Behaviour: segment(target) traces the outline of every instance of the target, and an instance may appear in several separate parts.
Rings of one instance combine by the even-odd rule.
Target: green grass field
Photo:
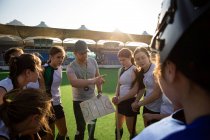
[[[66,73],[64,70],[63,75],[63,77],[61,89],[62,95],[62,102],[64,109],[66,117],[67,124],[68,130],[68,134],[70,137],[70,139],[74,139],[74,135],[76,131],[76,127],[73,110],[72,103],[72,98],[71,87],[68,80],[67,81]],[[102,117],[97,120],[97,123],[95,133],[95,138],[99,140],[114,140],[115,138],[115,133],[114,135],[115,129],[115,114],[113,113],[106,116]],[[117,80],[117,69],[100,69],[100,73],[102,74],[106,74],[105,80],[106,80],[104,85],[103,88],[103,93],[111,98],[114,96],[115,88]],[[143,128],[143,123],[141,115],[138,115],[136,128],[137,126],[137,133],[139,133]],[[129,134],[126,127],[126,125],[124,122],[124,132],[122,140],[128,140],[129,138]],[[0,79],[2,79],[8,75],[8,72],[1,72],[0,77]],[[85,139],[86,140],[88,140],[88,135],[86,130]]]

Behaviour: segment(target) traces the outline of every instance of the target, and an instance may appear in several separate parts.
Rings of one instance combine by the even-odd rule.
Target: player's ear
[[[169,83],[170,81],[170,83],[174,81],[176,74],[176,67],[174,63],[170,61],[168,61],[167,60],[166,65],[164,69],[165,78]]]

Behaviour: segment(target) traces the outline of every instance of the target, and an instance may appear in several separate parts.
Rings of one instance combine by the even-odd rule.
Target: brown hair
[[[42,126],[47,132],[51,132],[50,128],[48,124],[48,119],[52,114],[50,109],[51,107],[51,103],[50,99],[47,95],[47,94],[37,89],[25,89],[21,90],[13,90],[9,92],[4,96],[2,105],[0,105],[0,117],[9,129],[11,137],[17,135],[14,125],[22,122],[30,116],[33,115],[39,115],[42,119],[38,120],[41,122],[39,122]]]
[[[54,56],[56,54],[61,52],[62,53],[65,55],[65,51],[63,47],[61,46],[55,46],[51,47],[49,51],[49,55]],[[52,62],[51,61],[49,56],[49,60],[48,63]]]
[[[7,65],[8,65],[10,60],[12,56],[12,54],[16,53],[20,52],[19,53],[23,54],[24,53],[22,49],[23,48],[14,47],[12,48],[10,48],[7,50],[6,51],[4,54],[4,60]]]
[[[12,57],[9,64],[9,72],[10,70],[9,76],[12,81],[14,85],[14,88],[16,88],[18,84],[17,81],[17,77],[21,74],[26,70],[29,69],[34,72],[36,71],[40,71],[42,70],[41,67],[41,60],[37,56],[33,54],[29,54],[25,53],[18,57]]]
[[[132,64],[134,64],[133,52],[131,50],[127,48],[122,48],[118,53],[118,57],[132,58],[131,59]]]
[[[156,66],[153,73],[154,73],[154,74],[156,78],[156,79],[160,79],[161,75],[164,79],[164,68],[166,64],[166,62],[162,63],[160,63],[160,55],[157,54],[156,57]]]
[[[143,69],[139,68],[138,69],[137,68],[135,72],[136,76],[135,81],[133,84],[134,86],[135,82],[136,82],[140,83],[138,84],[142,83],[143,77],[144,77],[143,74],[144,73]],[[134,51],[134,58],[136,54],[140,52],[141,52],[145,53],[147,57],[148,57],[150,62],[151,62],[151,59],[149,58],[151,58],[148,50],[144,47],[137,47]]]
[[[150,60],[150,55],[148,50],[144,47],[137,47],[134,51],[134,57],[137,53],[142,52],[146,54],[146,57],[147,55]]]

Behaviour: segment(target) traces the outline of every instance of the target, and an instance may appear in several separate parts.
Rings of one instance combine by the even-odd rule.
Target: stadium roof
[[[136,47],[148,47],[148,44],[141,42],[127,42],[126,41],[125,46]]]
[[[47,24],[43,21],[42,21],[35,27],[48,27],[48,25],[45,25]]]
[[[58,38],[62,40],[66,39],[67,38],[78,38],[91,39],[95,41],[102,40],[116,40],[124,42],[124,43],[129,41],[142,42],[149,44],[152,37],[151,35],[139,35],[131,34],[116,32],[104,32],[87,30],[67,29],[63,29],[44,27],[38,27],[22,26],[8,25],[0,24],[0,34],[11,35],[13,35],[21,37],[23,39],[27,38],[28,37],[42,36]]]
[[[6,24],[9,25],[14,25],[21,26],[25,26],[23,23],[15,19],[14,20]]]
[[[13,46],[19,45],[23,45],[23,41],[20,37],[11,35],[1,35],[0,33],[0,46],[9,45],[13,45],[11,46],[15,45]]]
[[[81,27],[77,29],[80,30],[88,30],[88,29],[85,25],[81,25]]]

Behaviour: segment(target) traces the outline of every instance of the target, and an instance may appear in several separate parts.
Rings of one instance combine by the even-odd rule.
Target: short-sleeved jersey
[[[162,101],[160,110],[160,114],[172,114],[174,112],[174,108],[172,102],[167,98],[165,94],[162,94]]]
[[[57,105],[61,104],[61,97],[60,86],[62,79],[62,68],[61,66],[56,69],[52,67],[48,64],[45,64],[44,67],[45,70],[44,71],[43,78],[44,76],[45,82],[46,92],[50,94],[52,98],[53,105]]]
[[[206,115],[208,116],[204,116],[197,119],[190,124],[186,126],[186,128],[184,130],[174,133],[169,136],[163,139],[166,140],[210,140],[210,115]]]
[[[136,136],[133,140],[163,140],[161,139],[175,132],[180,131],[184,129],[185,129],[185,124],[184,120],[183,120],[179,118],[184,118],[184,115],[183,110],[180,110],[176,112],[168,117],[165,118],[155,123],[150,125],[144,129],[143,130],[140,134]],[[179,140],[178,138],[177,140]]]
[[[85,66],[81,66],[76,60],[76,59],[70,63],[67,67],[67,75],[74,73],[78,79],[89,79],[94,78],[98,69],[98,65],[95,59],[91,58],[87,58],[87,64]],[[76,101],[84,101],[89,99],[95,96],[95,84],[91,84],[93,85],[89,85],[86,89],[86,87],[79,88],[75,87],[72,87],[73,100]],[[89,90],[84,90],[87,89]]]
[[[30,88],[39,89],[40,87],[38,79],[36,82],[29,82],[26,86],[26,88]]]
[[[126,70],[125,69],[121,75],[120,74],[119,80],[120,88],[120,92],[119,96],[122,97],[126,95],[130,91],[132,84],[134,81],[134,79],[132,79],[132,75],[134,74],[134,70],[137,68],[133,65],[131,66]]]
[[[4,79],[0,81],[0,87],[4,88],[6,92],[8,92],[14,89],[14,87],[11,79],[7,77],[7,78]]]
[[[145,86],[146,90],[146,93],[144,98],[146,98],[150,96],[151,96],[152,93],[155,87],[155,80],[153,72],[154,72],[155,64],[152,63],[150,66],[149,70],[144,73],[144,77],[143,82]],[[157,99],[151,103],[150,103],[144,106],[148,109],[154,112],[160,112],[160,107],[162,100],[162,98],[158,98],[160,99]]]

